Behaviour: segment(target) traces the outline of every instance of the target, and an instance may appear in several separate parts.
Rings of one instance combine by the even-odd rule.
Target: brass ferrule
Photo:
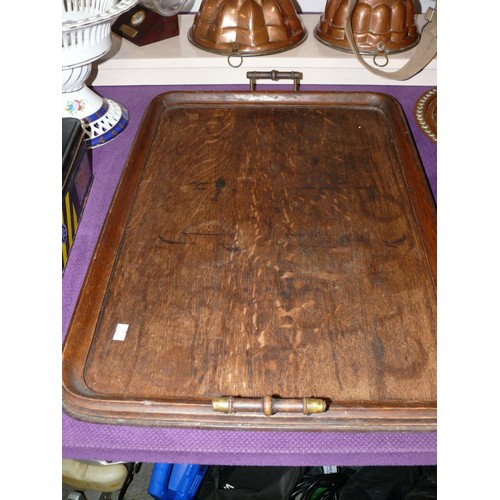
[[[304,414],[307,415],[318,413],[322,413],[326,411],[326,401],[322,399],[316,398],[304,398]]]

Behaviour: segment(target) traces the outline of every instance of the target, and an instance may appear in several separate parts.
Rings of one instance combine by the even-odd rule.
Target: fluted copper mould
[[[415,20],[415,9],[414,0],[359,0],[351,16],[351,24],[356,44],[360,53],[365,54],[375,54],[383,52],[387,54],[400,52],[410,49],[418,43],[419,36]],[[345,34],[345,27],[347,20],[347,8],[348,0],[327,0],[325,8],[314,30],[314,34],[316,38],[327,45],[337,49],[352,52]]]
[[[195,46],[211,52],[228,55],[235,54],[243,56],[265,55],[289,50],[304,41],[307,35],[306,30],[291,0],[202,0],[199,10],[195,16],[193,24],[188,33],[188,38]]]

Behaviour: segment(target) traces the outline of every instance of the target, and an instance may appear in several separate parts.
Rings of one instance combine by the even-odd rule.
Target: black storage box
[[[93,178],[92,166],[89,152],[86,147],[83,128],[77,118],[62,118],[62,270],[64,271],[83,211]]]

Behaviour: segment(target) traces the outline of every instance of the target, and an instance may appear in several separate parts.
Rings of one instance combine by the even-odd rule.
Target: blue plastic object
[[[148,493],[156,500],[166,500],[173,497],[167,496],[167,489],[171,471],[172,467],[172,464],[166,463],[155,463],[152,472],[150,482],[148,489]]]
[[[209,466],[189,464],[179,464],[155,463],[152,472],[148,492],[155,500],[189,500],[194,498],[201,483],[208,469]]]

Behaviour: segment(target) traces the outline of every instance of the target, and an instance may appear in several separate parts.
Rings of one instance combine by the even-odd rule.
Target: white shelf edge
[[[352,54],[339,51],[326,46],[314,37],[313,30],[319,19],[319,14],[305,14],[301,15],[308,34],[306,40],[299,46],[279,54],[263,56],[245,57],[242,65],[238,68],[230,67],[226,56],[209,53],[192,45],[187,38],[188,31],[192,24],[194,14],[181,14],[179,18],[180,34],[176,37],[145,46],[139,47],[116,35],[112,34],[112,47],[109,53],[94,66],[94,71],[87,83],[96,86],[145,85],[232,85],[247,83],[246,72],[253,70],[291,70],[303,72],[302,84],[398,85],[437,86],[437,60],[435,59],[417,75],[407,81],[398,81],[380,77],[373,74],[362,66]],[[390,57],[390,62],[386,69],[392,71],[401,68],[413,53],[413,49]],[[420,15],[417,21],[422,22]]]

